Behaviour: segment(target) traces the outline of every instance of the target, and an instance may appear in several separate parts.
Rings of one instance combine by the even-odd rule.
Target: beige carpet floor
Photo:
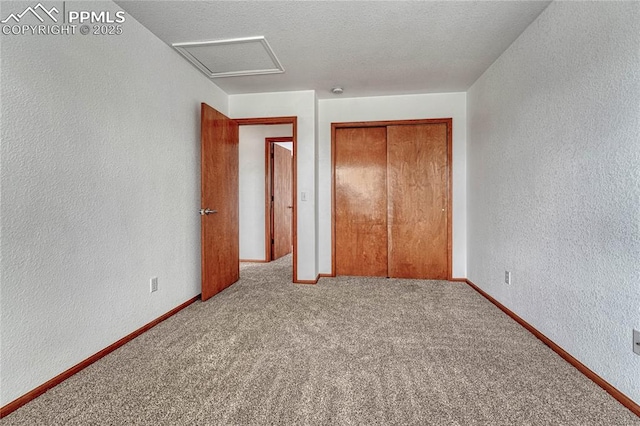
[[[454,425],[640,425],[639,419],[465,284],[433,281],[343,277],[323,280],[317,285],[291,285],[291,259],[287,257],[267,265],[243,265],[240,281],[206,303],[197,302],[0,421],[4,425]]]

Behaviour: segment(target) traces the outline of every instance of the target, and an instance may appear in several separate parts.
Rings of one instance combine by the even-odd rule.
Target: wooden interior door
[[[292,252],[292,210],[293,206],[292,189],[292,151],[272,142],[271,146],[272,154],[272,206],[272,246],[272,261]]]
[[[447,126],[444,122],[435,124],[405,125],[387,126],[388,184],[389,256],[388,261],[390,277],[414,278],[448,279],[448,226],[447,221],[448,195],[448,165]]]
[[[203,102],[201,108],[201,249],[202,275],[202,301],[206,300],[231,285],[239,279],[239,205],[238,196],[239,192],[238,181],[239,147],[238,124]]]
[[[336,128],[334,157],[335,177],[335,261],[336,275],[381,276],[388,276],[387,265],[387,197],[386,184],[387,178],[386,127],[367,127],[363,128]]]

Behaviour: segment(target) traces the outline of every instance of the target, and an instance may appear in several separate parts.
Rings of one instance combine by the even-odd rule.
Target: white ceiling
[[[345,87],[343,97],[466,91],[476,80],[548,5],[549,1],[403,1],[382,2],[361,1],[247,1],[117,1],[117,4],[167,44],[259,36],[265,36],[286,71],[282,74],[217,78],[213,81],[229,94],[316,89],[319,98],[335,97],[329,90],[335,86]]]

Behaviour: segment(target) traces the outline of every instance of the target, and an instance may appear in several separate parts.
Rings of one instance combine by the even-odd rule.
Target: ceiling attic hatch
[[[209,41],[177,43],[171,44],[175,49],[210,78],[241,76],[284,73],[283,67],[268,43],[264,36]]]

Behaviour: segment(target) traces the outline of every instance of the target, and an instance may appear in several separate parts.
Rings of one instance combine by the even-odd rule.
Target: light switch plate
[[[640,331],[634,329],[633,332],[633,350],[636,354],[640,355]]]

